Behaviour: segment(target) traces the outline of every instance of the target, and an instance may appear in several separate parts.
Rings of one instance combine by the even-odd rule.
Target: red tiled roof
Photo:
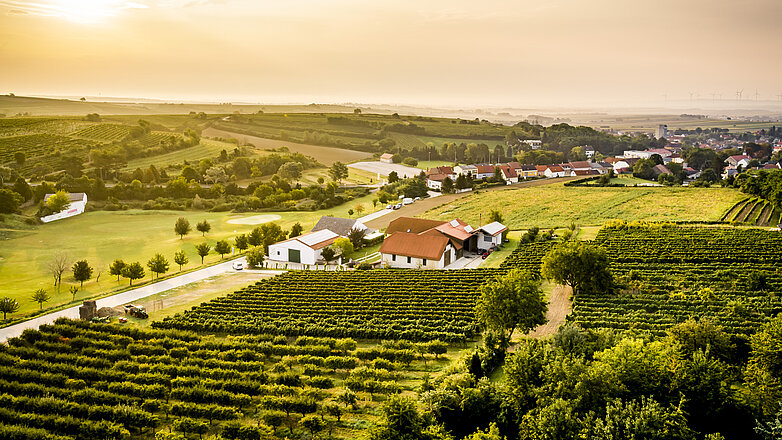
[[[575,161],[569,163],[572,169],[591,169],[591,164],[587,161]]]
[[[379,250],[380,254],[389,254],[436,260],[440,259],[449,241],[448,237],[441,235],[421,235],[412,233],[400,232],[395,232],[384,240]]]
[[[418,234],[445,223],[444,221],[436,220],[412,218],[413,217],[400,217],[388,223],[389,225],[386,230],[386,234],[392,234],[396,232],[406,232]]]
[[[463,241],[467,239],[471,236],[471,233],[466,231],[465,228],[468,224],[458,219],[456,219],[451,222],[447,222],[440,225],[434,228],[438,231],[446,235]],[[452,226],[452,222],[456,222],[458,226]]]

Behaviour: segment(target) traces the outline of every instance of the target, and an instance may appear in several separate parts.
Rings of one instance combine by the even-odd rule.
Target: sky
[[[532,107],[647,106],[669,101],[736,100],[739,89],[743,99],[780,102],[782,91],[782,60],[780,56],[782,0],[469,0],[164,0],[0,0],[0,90],[21,95],[134,97],[221,102],[300,103],[371,103],[528,108]]]

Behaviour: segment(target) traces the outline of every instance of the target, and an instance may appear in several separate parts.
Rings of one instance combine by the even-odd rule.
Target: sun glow
[[[13,7],[28,14],[55,17],[78,23],[98,23],[103,22],[127,9],[140,9],[147,8],[145,4],[124,0],[44,0],[39,2],[19,1],[0,1],[2,5]]]

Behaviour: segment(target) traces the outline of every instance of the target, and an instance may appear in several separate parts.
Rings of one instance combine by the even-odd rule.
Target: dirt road
[[[538,338],[542,338],[554,334],[561,325],[565,323],[566,316],[571,312],[572,306],[570,299],[573,290],[568,286],[564,286],[556,285],[549,297],[548,310],[546,316],[548,322],[538,327],[534,330],[526,335],[527,337]]]

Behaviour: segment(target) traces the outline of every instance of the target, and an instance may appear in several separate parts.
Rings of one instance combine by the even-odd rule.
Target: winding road
[[[143,286],[96,300],[98,309],[105,307],[114,307],[133,302],[146,297],[225,273],[233,270],[231,265],[238,260],[246,265],[245,257],[239,257],[211,266],[176,276],[151,284]],[[39,316],[23,322],[0,329],[0,343],[4,342],[11,338],[20,336],[24,330],[31,328],[36,330],[40,325],[53,323],[57,319],[63,317],[75,319],[79,318],[79,306],[74,306],[69,308]],[[283,270],[273,271],[264,270],[264,273],[271,273],[282,274]]]

